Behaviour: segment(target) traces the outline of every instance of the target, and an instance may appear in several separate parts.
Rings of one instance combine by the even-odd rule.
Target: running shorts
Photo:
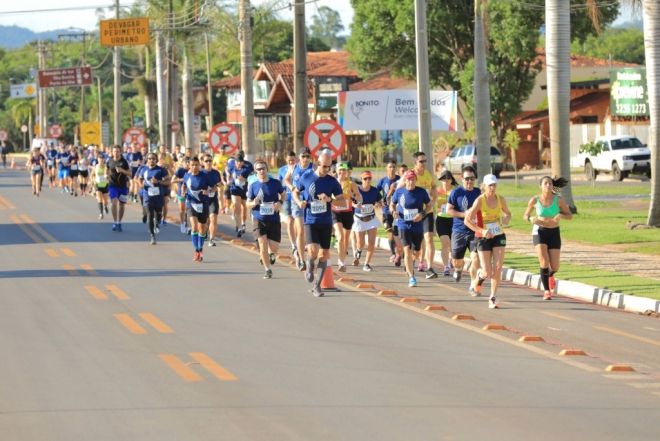
[[[196,211],[191,207],[186,207],[186,211],[187,215],[189,218],[193,217],[197,219],[199,223],[204,224],[207,222],[209,214],[209,209],[208,205],[204,204],[202,213]]]
[[[354,215],[352,209],[351,211],[339,212],[332,211],[332,217],[333,225],[337,223],[341,223],[343,228],[346,230],[351,230],[354,223]]]
[[[439,237],[445,236],[449,236],[451,238],[452,234],[453,218],[443,217],[438,216],[435,221],[436,231]]]
[[[422,221],[423,227],[423,231],[425,234],[428,233],[434,233],[435,231],[434,216],[432,212],[427,214],[423,217]]]
[[[306,244],[318,244],[322,250],[329,250],[330,248],[332,233],[332,224],[305,224],[304,227],[305,234]]]
[[[209,214],[213,214],[218,215],[219,213],[219,201],[217,195],[214,197],[209,199]]]
[[[109,190],[108,186],[107,185],[102,187],[96,186],[96,191],[101,193],[104,194],[108,194]]]
[[[67,168],[60,168],[58,172],[58,179],[60,179],[60,180],[68,178],[70,175],[70,170]]]
[[[561,249],[561,243],[560,228],[547,228],[539,227],[537,233],[532,235],[533,245],[547,245],[547,249]]]
[[[230,191],[231,196],[238,196],[245,200],[247,199],[247,189],[245,188],[236,187],[232,187],[231,186]]]
[[[463,259],[465,255],[466,250],[470,249],[470,252],[476,252],[476,242],[474,236],[474,232],[470,232],[466,233],[453,233],[451,239],[451,254],[453,259]]]
[[[281,242],[281,222],[277,221],[264,222],[264,221],[257,220],[257,224],[256,229],[258,232],[259,237],[266,235],[268,240],[273,241],[278,243]]]
[[[417,232],[410,229],[406,229],[402,230],[398,230],[400,235],[402,244],[405,247],[409,247],[413,251],[420,251],[424,236],[424,232]]]
[[[506,234],[501,234],[490,238],[481,238],[477,239],[477,251],[491,251],[497,247],[506,247]]]
[[[281,216],[287,217],[291,216],[292,205],[292,201],[288,198],[287,198],[282,201],[282,206],[280,212]]]
[[[118,199],[120,203],[126,203],[128,200],[128,188],[119,186],[109,185],[109,193],[110,199]]]

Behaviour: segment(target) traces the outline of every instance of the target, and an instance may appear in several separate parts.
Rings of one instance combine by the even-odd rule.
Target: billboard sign
[[[149,44],[149,18],[128,18],[126,19],[112,19],[100,21],[100,33],[101,45],[110,47],[119,46],[123,46],[144,45]]]
[[[39,70],[39,88],[45,88],[73,86],[92,85],[92,76],[91,67],[76,67],[74,68],[59,68],[55,69]]]
[[[621,116],[632,116],[649,117],[648,93],[646,78],[646,72],[644,68],[623,68],[621,69],[613,69],[610,73],[610,107],[612,115]]]
[[[418,112],[417,95],[415,90],[402,89],[398,90],[355,91],[338,92],[338,120],[344,130],[418,130]],[[431,115],[432,130],[457,131],[457,93],[453,91],[430,91]]]

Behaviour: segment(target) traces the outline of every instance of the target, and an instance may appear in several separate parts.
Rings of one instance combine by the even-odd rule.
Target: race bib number
[[[216,192],[214,191],[209,191],[208,195],[211,199],[212,198],[216,196]]]
[[[147,192],[148,196],[159,196],[160,194],[160,188],[156,186],[152,186],[147,188]]]
[[[419,211],[418,209],[404,209],[403,212],[404,217],[404,221],[413,221],[414,218],[418,215]]]
[[[139,161],[133,161],[132,160],[131,165],[133,168],[137,168],[139,165]]]
[[[440,208],[440,214],[442,215],[446,215],[447,213],[447,205],[449,204],[442,204]]]
[[[234,180],[234,185],[238,187],[242,187],[241,188],[244,186],[244,182],[242,182],[237,178],[235,179]]]
[[[502,234],[502,228],[499,222],[491,222],[493,223],[488,223],[486,224],[486,228],[491,235],[496,236]]]
[[[202,213],[203,211],[203,204],[201,203],[191,203],[191,206],[194,211],[198,213]]]
[[[76,164],[72,164],[70,168],[71,168],[72,171],[77,171],[78,169],[78,165]]]
[[[96,178],[96,183],[101,184],[103,184],[107,182],[107,179],[105,175],[98,175],[97,173]]]
[[[361,214],[367,216],[365,215],[370,215],[374,214],[374,205],[372,204],[363,204],[361,208]]]
[[[539,233],[539,226],[535,224],[534,223],[532,230],[532,235],[538,235]]]
[[[317,200],[313,200],[310,205],[310,209],[312,214],[321,214],[327,212],[327,203],[322,201]]]
[[[265,216],[274,214],[274,203],[272,202],[262,202],[260,205],[260,211],[259,209],[260,214]]]
[[[50,167],[51,167],[55,164],[54,163],[52,159],[48,159],[47,161],[47,165]]]
[[[34,165],[32,168],[33,171],[39,171],[41,170],[41,166],[39,165]]]

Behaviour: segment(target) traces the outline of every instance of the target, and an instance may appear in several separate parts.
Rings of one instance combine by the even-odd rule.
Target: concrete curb
[[[610,290],[604,289],[579,282],[557,279],[555,293],[560,295],[594,304],[637,313],[660,313],[660,300],[614,292]],[[517,285],[528,287],[532,289],[540,290],[541,286],[540,275],[505,267],[502,271],[502,280],[508,281]],[[389,251],[389,246],[385,238],[377,237],[376,247]],[[434,262],[441,263],[440,253],[436,251]]]

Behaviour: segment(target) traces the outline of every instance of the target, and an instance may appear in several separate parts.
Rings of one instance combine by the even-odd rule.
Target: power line
[[[4,11],[0,11],[0,15],[10,15],[29,14],[33,13],[56,12],[76,11],[89,10],[95,10],[101,8],[113,8],[116,6],[113,4],[106,5],[84,6],[70,7],[52,8],[38,9],[26,10]],[[129,7],[134,5],[135,3],[130,4],[122,5],[122,7]]]

